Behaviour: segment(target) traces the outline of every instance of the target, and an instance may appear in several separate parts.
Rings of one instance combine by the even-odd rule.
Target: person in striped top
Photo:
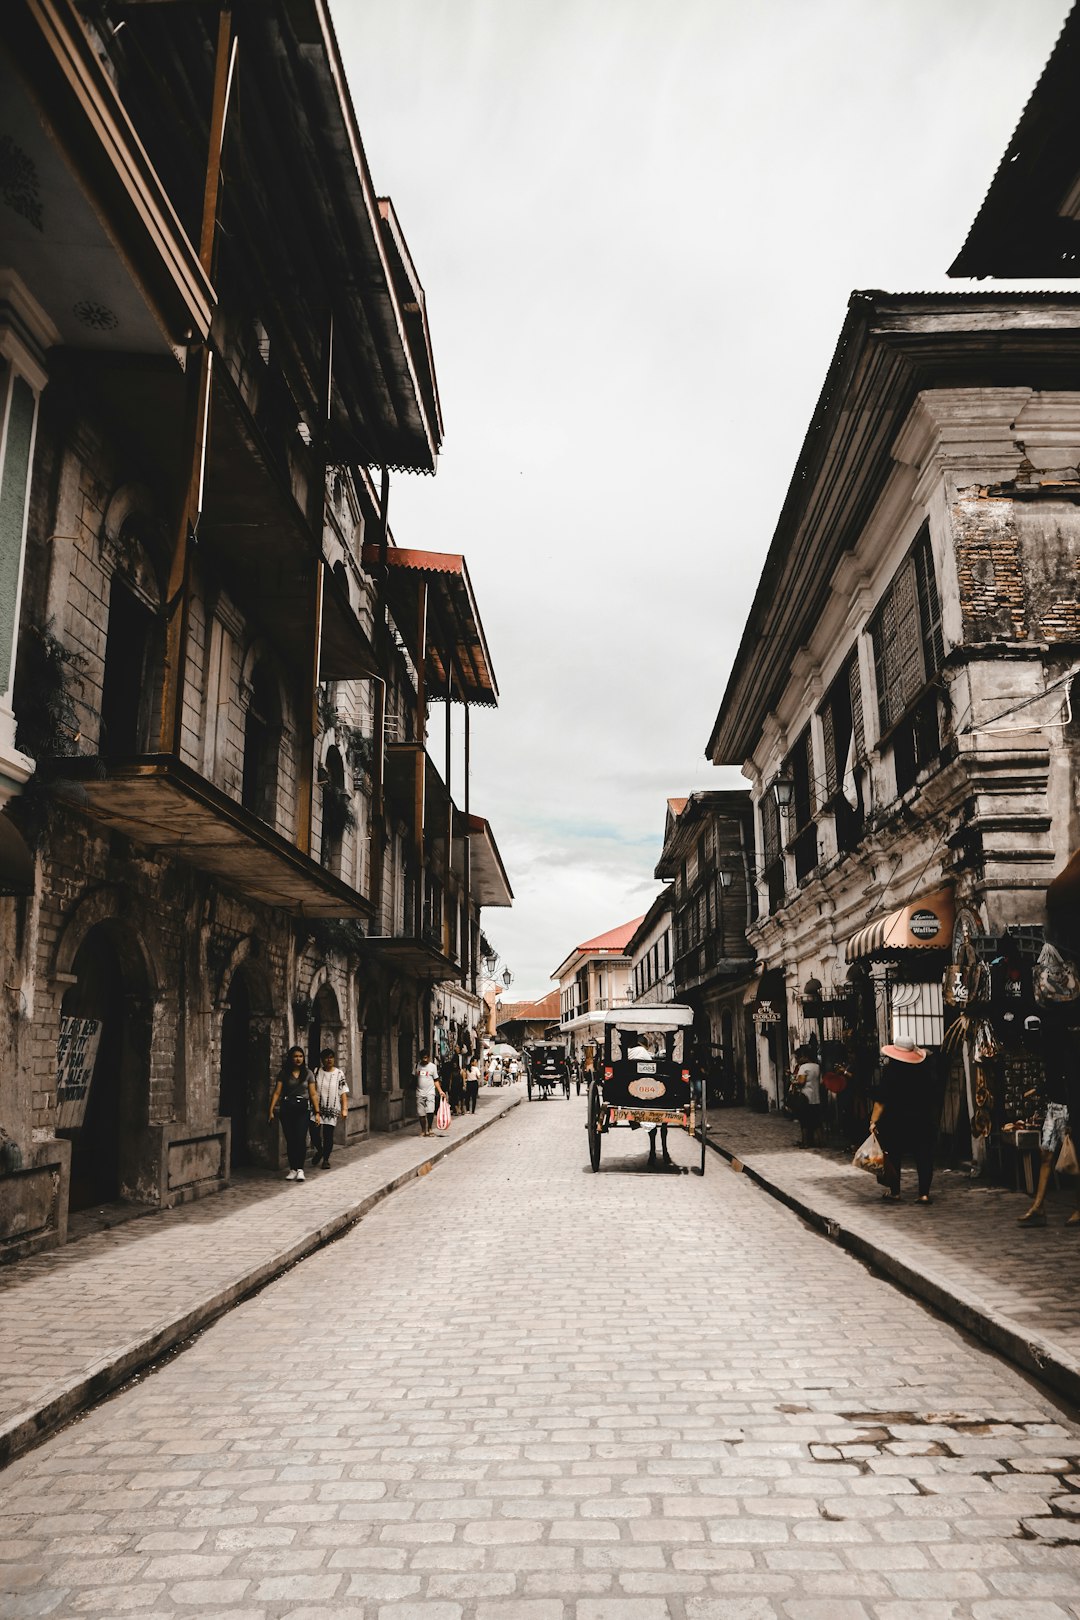
[[[314,1077],[319,1109],[312,1111],[310,1126],[311,1137],[315,1149],[311,1164],[329,1169],[336,1125],[339,1115],[343,1119],[347,1118],[349,1090],[345,1075],[337,1065],[337,1056],[333,1048],[327,1047],[320,1052],[320,1066]]]

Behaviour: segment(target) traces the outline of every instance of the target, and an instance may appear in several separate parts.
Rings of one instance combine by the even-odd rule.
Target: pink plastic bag
[[[448,1130],[451,1122],[451,1114],[448,1099],[444,1096],[440,1102],[435,1121],[435,1129],[442,1131]]]

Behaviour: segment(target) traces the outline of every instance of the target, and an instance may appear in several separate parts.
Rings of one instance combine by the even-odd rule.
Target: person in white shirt
[[[821,1091],[821,1069],[811,1047],[803,1046],[795,1050],[796,1068],[791,1084],[790,1100],[792,1112],[800,1124],[801,1139],[797,1146],[808,1147],[818,1144],[822,1126]]]
[[[444,1094],[439,1079],[438,1067],[431,1059],[429,1052],[425,1051],[421,1053],[420,1063],[416,1075],[417,1090],[416,1113],[421,1125],[421,1134],[426,1137],[432,1134],[434,1120],[437,1104],[437,1097]]]
[[[325,1047],[320,1054],[320,1066],[314,1075],[319,1110],[312,1109],[309,1122],[309,1130],[314,1149],[312,1164],[329,1169],[336,1124],[339,1117],[347,1118],[349,1089],[344,1073],[337,1065],[337,1057],[333,1048]]]
[[[648,1163],[649,1167],[655,1166],[657,1162],[656,1143],[658,1128],[660,1133],[662,1156],[662,1162],[666,1167],[672,1164],[668,1148],[668,1126],[663,1124],[659,1126],[653,1125],[649,1127],[650,1146]],[[653,1052],[643,1035],[638,1034],[635,1044],[629,1048],[626,1055],[630,1061],[652,1061],[657,1054]]]

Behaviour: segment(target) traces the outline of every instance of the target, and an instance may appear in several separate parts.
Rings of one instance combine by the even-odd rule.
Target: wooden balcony
[[[158,852],[181,859],[249,899],[300,916],[323,918],[368,918],[374,909],[364,896],[317,864],[272,828],[183,763],[170,756],[155,755],[109,764],[103,777],[98,759],[64,759],[42,763],[66,800],[94,820]]]

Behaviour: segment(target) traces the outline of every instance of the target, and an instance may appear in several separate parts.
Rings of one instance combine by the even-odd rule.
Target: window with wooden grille
[[[770,912],[776,911],[783,902],[785,890],[785,879],[780,820],[780,811],[770,790],[761,800],[762,835],[764,850],[764,873],[768,888]]]
[[[857,653],[852,652],[828,692],[820,714],[824,744],[822,783],[825,801],[834,814],[838,852],[854,850],[862,835],[865,815],[861,774],[856,768],[849,777],[848,772],[865,754],[863,731],[862,696]]]
[[[813,819],[817,800],[815,788],[811,734],[807,725],[785,761],[782,774],[792,781],[792,793],[788,832],[791,846],[795,857],[796,877],[800,880],[811,872],[818,864],[817,826]]]
[[[904,793],[941,750],[941,733],[938,694],[934,682],[944,660],[940,605],[928,529],[925,524],[910,555],[904,560],[871,623],[881,734],[892,750],[898,793]]]

